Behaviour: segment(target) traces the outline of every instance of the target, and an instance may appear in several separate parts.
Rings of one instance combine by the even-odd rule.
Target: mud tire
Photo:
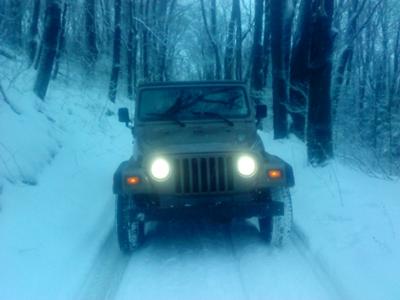
[[[288,241],[292,227],[293,220],[292,211],[292,203],[289,189],[285,187],[281,187],[277,188],[270,188],[270,197],[272,201],[282,202],[284,206],[284,214],[281,216],[271,216],[259,218],[259,229],[262,236],[267,242],[273,246],[277,247],[281,247],[285,245]]]
[[[143,221],[138,220],[137,215],[138,213],[133,199],[126,197],[118,195],[116,199],[116,224],[118,241],[121,251],[128,254],[132,252],[141,246],[144,240],[145,234],[145,225]]]

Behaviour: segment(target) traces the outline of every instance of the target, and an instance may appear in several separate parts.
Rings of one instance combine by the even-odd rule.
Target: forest
[[[273,131],[276,139],[286,138],[291,132],[307,144],[309,160],[312,165],[322,165],[333,156],[345,160],[372,175],[388,177],[400,173],[400,7],[396,0],[202,0],[136,0],[85,0],[81,1],[63,0],[5,0],[0,2],[0,55],[10,60],[23,57],[26,67],[37,71],[33,91],[44,101],[52,81],[64,80],[77,72],[91,78],[108,72],[108,99],[117,103],[120,96],[135,100],[135,88],[139,82],[186,80],[241,80],[247,82],[256,102],[267,102],[266,90],[272,90]],[[7,102],[7,95],[2,86],[2,100]]]
[[[0,0],[0,299],[303,299],[399,300],[400,296],[399,272],[400,258],[400,0]],[[150,219],[168,210],[178,213],[192,209],[203,213],[200,219]]]

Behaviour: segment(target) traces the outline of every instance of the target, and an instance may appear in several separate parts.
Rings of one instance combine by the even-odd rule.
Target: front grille
[[[234,189],[233,171],[233,160],[231,156],[216,156],[214,157],[192,157],[178,158],[174,159],[175,181],[175,192],[180,194],[217,193],[231,191]]]

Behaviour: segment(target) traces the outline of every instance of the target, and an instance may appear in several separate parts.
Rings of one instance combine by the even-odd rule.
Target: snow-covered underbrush
[[[67,78],[60,74],[57,80],[50,83],[46,99],[43,101],[36,96],[32,90],[35,78],[35,71],[27,68],[26,62],[22,60],[9,60],[0,56],[0,82],[3,89],[4,95],[0,95],[0,190],[6,181],[13,184],[20,183],[31,185],[37,185],[39,177],[44,168],[48,166],[63,146],[66,140],[72,136],[84,126],[97,126],[103,117],[106,111],[113,110],[106,98],[107,92],[104,78],[82,78],[74,73]]]
[[[331,161],[328,165],[322,168],[312,168],[307,164],[306,151],[305,145],[294,137],[283,141],[274,141],[270,134],[262,134],[267,150],[282,157],[293,165],[296,181],[296,185],[292,190],[295,226],[293,233],[294,240],[299,239],[303,241],[306,248],[313,253],[315,263],[320,266],[315,268],[330,275],[333,284],[339,289],[343,291],[348,299],[400,299],[400,281],[399,276],[400,258],[400,182],[398,178],[389,181],[375,178],[336,160]]]
[[[6,61],[0,61],[2,68],[0,76],[0,82],[9,103],[5,102],[2,95],[0,101],[0,186],[3,186],[5,180],[12,183],[22,182],[28,184],[37,184],[38,176],[45,166],[52,160],[59,150],[62,145],[60,139],[60,133],[58,128],[48,109],[47,105],[38,99],[32,91],[32,83],[34,79],[32,71],[23,70],[22,66],[15,63],[11,64]]]

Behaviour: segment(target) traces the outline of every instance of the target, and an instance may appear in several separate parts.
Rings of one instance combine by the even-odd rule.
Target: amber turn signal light
[[[136,185],[140,182],[140,178],[137,176],[131,176],[126,178],[126,183],[129,185]]]
[[[280,179],[282,178],[282,174],[281,170],[277,169],[272,169],[268,170],[268,177],[271,179],[275,179],[273,180]]]

